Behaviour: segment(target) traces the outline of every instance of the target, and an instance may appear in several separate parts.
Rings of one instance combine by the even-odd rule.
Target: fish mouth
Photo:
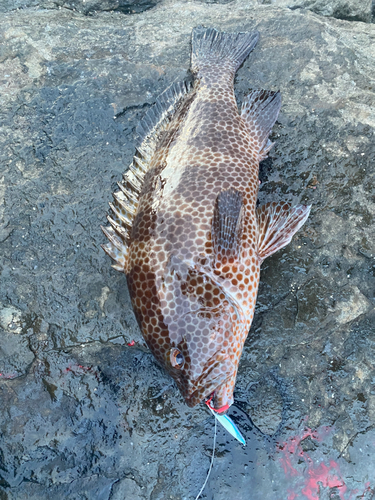
[[[230,380],[235,372],[235,367],[228,355],[224,360],[217,361],[210,367],[209,371],[205,372],[195,381],[191,385],[197,388],[185,397],[186,402],[189,407],[194,407],[203,400],[207,398],[221,386]],[[220,373],[213,375],[216,370],[220,370]]]

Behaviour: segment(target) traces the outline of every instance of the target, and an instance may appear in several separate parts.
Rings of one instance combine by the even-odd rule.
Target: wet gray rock
[[[145,350],[132,312],[124,276],[114,271],[99,245],[105,241],[98,225],[103,224],[110,195],[134,154],[135,126],[142,115],[171,82],[188,76],[191,28],[201,23],[230,31],[259,29],[261,42],[237,74],[234,88],[240,103],[251,88],[281,89],[283,100],[282,112],[272,134],[276,146],[261,166],[260,203],[283,199],[313,204],[310,219],[289,246],[263,263],[256,315],[241,360],[235,396],[236,405],[230,413],[248,440],[246,449],[219,428],[214,467],[205,491],[207,498],[247,498],[250,487],[255,498],[300,497],[308,482],[315,498],[355,495],[370,499],[374,491],[372,458],[375,435],[374,360],[375,301],[374,144],[374,25],[317,16],[312,12],[236,1],[231,3],[167,2],[134,16],[108,11],[86,16],[69,8],[50,9],[38,4],[2,15],[0,22],[0,144],[0,399],[0,498],[8,500],[62,498],[177,498],[194,498],[204,481],[211,457],[213,422],[205,407],[187,408],[174,385]]]
[[[4,307],[0,304],[0,329],[1,333],[0,340],[0,355],[1,377],[12,379],[24,374],[34,359],[34,355],[30,348],[29,342],[27,336],[23,334],[22,314],[20,310],[12,306]]]
[[[284,0],[263,0],[262,3],[293,9],[308,9],[320,15],[333,17],[344,20],[355,21],[370,22],[372,15],[372,0],[364,0],[362,1],[354,0]]]
[[[0,6],[0,12],[6,12],[33,7],[33,8],[52,9],[66,9],[81,13],[85,15],[94,15],[97,13],[105,11],[113,11],[120,12],[124,14],[137,14],[153,8],[162,3],[166,5],[170,4],[173,11],[174,0],[3,0]],[[373,6],[372,0],[331,0],[327,1],[323,0],[251,0],[246,3],[256,8],[260,5],[269,5],[273,7],[284,7],[292,10],[299,9],[305,9],[310,10],[320,15],[332,17],[345,20],[354,21],[371,22]],[[228,4],[233,2],[233,0],[192,0],[201,4]]]
[[[65,9],[81,13],[85,15],[94,15],[98,12],[107,11],[116,11],[125,14],[135,14],[143,12],[156,6],[161,0],[3,0],[0,5],[0,12],[8,12],[27,8],[52,9]]]
[[[283,420],[283,410],[287,403],[285,399],[286,395],[282,383],[280,387],[279,380],[271,374],[267,374],[263,379],[251,384],[247,391],[244,395],[240,394],[242,399],[247,394],[246,401],[246,413],[251,416],[252,423],[265,435],[275,435],[278,431]]]

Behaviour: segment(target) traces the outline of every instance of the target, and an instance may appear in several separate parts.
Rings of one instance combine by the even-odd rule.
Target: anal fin
[[[212,236],[215,261],[223,264],[227,263],[232,263],[238,260],[241,252],[241,242],[243,230],[243,205],[242,194],[237,190],[232,188],[225,191],[220,192],[216,200],[212,222]]]
[[[259,257],[261,261],[287,245],[291,240],[294,234],[300,229],[307,219],[310,212],[311,206],[302,205],[292,206],[288,203],[282,202],[277,203],[273,202],[261,206],[257,209],[257,213],[259,232],[259,238],[258,247]]]

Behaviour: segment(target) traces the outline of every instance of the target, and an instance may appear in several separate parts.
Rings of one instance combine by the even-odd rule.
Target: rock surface
[[[65,9],[81,13],[85,15],[93,15],[98,12],[107,11],[116,11],[125,14],[134,14],[143,12],[156,6],[162,0],[2,0],[0,7],[0,12],[6,12],[33,7],[48,9]]]
[[[0,12],[5,12],[32,7],[37,7],[45,9],[66,9],[89,15],[93,15],[99,12],[106,11],[114,11],[126,14],[134,14],[143,12],[156,6],[162,3],[171,5],[173,10],[174,0],[57,0],[3,0],[0,6]],[[292,10],[299,9],[308,9],[320,15],[346,20],[354,21],[371,22],[373,0],[270,0],[247,0],[247,7],[252,6],[256,8],[260,5],[267,5],[281,7],[285,7]],[[235,0],[193,0],[198,3],[219,4],[229,4]]]
[[[277,145],[261,166],[260,202],[283,199],[313,204],[310,220],[289,246],[263,263],[256,316],[242,356],[232,414],[248,441],[245,449],[219,428],[214,467],[205,491],[206,498],[248,499],[248,491],[265,500],[312,498],[374,498],[375,397],[372,386],[375,375],[375,268],[374,139],[375,25],[324,18],[308,11],[234,1],[230,3],[166,2],[131,17],[120,10],[86,16],[67,8],[42,10],[40,2],[14,12],[9,1],[0,22],[0,144],[0,399],[0,500],[91,499],[194,499],[205,479],[211,455],[213,422],[203,406],[187,409],[174,385],[144,349],[130,304],[124,276],[114,271],[99,245],[105,241],[98,225],[103,224],[110,194],[133,156],[135,127],[140,117],[169,83],[188,76],[191,29],[199,23],[230,31],[259,29],[260,43],[236,76],[235,87],[239,104],[251,88],[281,89],[283,100],[282,112],[271,136]]]
[[[340,19],[352,21],[370,22],[372,15],[372,0],[319,0],[264,0],[260,3],[269,4],[282,7],[287,7],[291,9],[308,9],[320,15],[325,16],[333,17]]]

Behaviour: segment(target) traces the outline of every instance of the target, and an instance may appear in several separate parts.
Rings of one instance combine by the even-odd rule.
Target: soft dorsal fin
[[[212,222],[212,236],[214,255],[216,262],[220,262],[224,264],[228,262],[232,263],[238,260],[241,252],[241,241],[243,230],[243,205],[242,194],[233,187],[227,190],[220,192],[216,200]]]
[[[273,144],[267,139],[277,118],[281,107],[281,96],[280,92],[269,91],[265,90],[253,90],[246,98],[242,105],[241,116],[247,125],[251,137],[260,157],[260,160],[266,157]]]
[[[167,127],[184,97],[192,88],[191,84],[184,82],[176,82],[164,91],[158,98],[155,103],[148,111],[140,122],[137,128],[137,141],[136,145],[137,151],[132,163],[127,171],[123,176],[123,180],[118,183],[120,190],[113,194],[114,202],[110,203],[111,215],[107,217],[112,227],[102,228],[109,241],[103,248],[106,252],[116,263],[113,268],[126,272],[126,263],[128,251],[127,245],[133,221],[138,205],[139,194],[142,188],[143,180],[158,143],[161,134]]]
[[[257,209],[257,213],[259,233],[258,251],[261,262],[267,257],[271,255],[285,246],[290,242],[294,234],[300,229],[307,219],[310,212],[311,206],[302,205],[292,206],[288,203],[282,202],[277,203],[273,202],[261,206]]]

